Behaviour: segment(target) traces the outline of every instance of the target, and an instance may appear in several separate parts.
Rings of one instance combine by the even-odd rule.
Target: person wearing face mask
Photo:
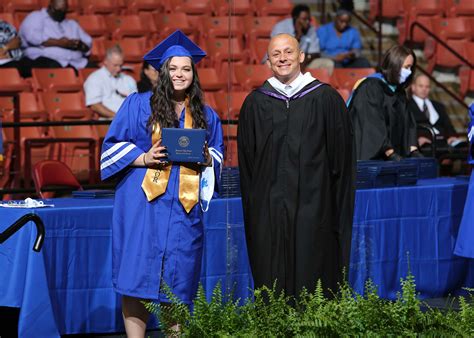
[[[24,51],[24,56],[29,62],[32,68],[49,68],[72,67],[76,69],[81,69],[88,66],[88,57],[92,43],[92,39],[80,26],[75,20],[71,20],[66,18],[68,6],[67,0],[51,0],[47,8],[32,12],[24,19],[20,27],[19,33],[22,43],[22,47]]]
[[[352,94],[347,103],[352,120],[354,129],[357,156],[357,160],[393,160],[398,161],[405,157],[422,157],[417,147],[416,121],[407,106],[407,99],[405,89],[411,83],[412,73],[416,66],[416,57],[412,50],[400,45],[395,45],[386,52],[379,68],[379,72],[358,81]]]

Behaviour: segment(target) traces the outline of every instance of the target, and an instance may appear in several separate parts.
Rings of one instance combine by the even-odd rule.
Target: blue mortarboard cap
[[[187,56],[193,59],[194,63],[198,63],[206,54],[203,50],[178,29],[161,42],[144,56],[144,60],[150,64],[158,71],[164,62],[171,57],[178,56]]]

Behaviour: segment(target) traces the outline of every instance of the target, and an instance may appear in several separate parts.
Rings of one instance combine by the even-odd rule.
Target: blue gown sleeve
[[[468,160],[470,164],[474,164],[474,103],[471,103],[469,107],[469,113],[470,121],[467,132],[468,134],[468,139],[470,144],[470,148]]]
[[[121,106],[109,128],[103,143],[100,163],[101,179],[104,180],[108,179],[125,169],[139,156],[145,151],[136,146],[137,127],[139,122],[140,104],[140,99],[139,95],[135,93],[127,97]]]
[[[208,127],[207,140],[210,154],[213,158],[213,165],[216,182],[217,184],[219,181],[222,168],[223,165],[224,153],[223,134],[221,122],[216,112],[210,107],[206,107]]]

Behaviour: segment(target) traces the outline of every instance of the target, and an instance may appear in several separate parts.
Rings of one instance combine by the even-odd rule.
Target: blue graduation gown
[[[472,171],[465,205],[463,215],[458,233],[456,245],[454,253],[457,255],[470,258],[474,258],[474,181],[474,171]],[[474,114],[474,104],[471,104],[469,111],[471,119],[467,132],[470,144],[470,149],[468,161],[472,165],[474,165]]]
[[[120,294],[165,302],[169,301],[160,287],[162,280],[169,286],[174,294],[187,304],[191,303],[196,292],[200,275],[203,241],[202,209],[199,203],[187,214],[179,199],[179,165],[173,165],[166,192],[154,200],[148,202],[141,186],[147,168],[133,167],[128,166],[141,154],[151,148],[151,131],[146,127],[151,111],[150,102],[151,92],[140,94],[132,94],[124,102],[115,117],[104,140],[101,159],[101,176],[103,180],[113,177],[118,177],[115,198],[113,216],[113,268],[112,272],[114,289]],[[223,156],[223,140],[221,123],[216,113],[206,105],[204,111],[208,121],[207,140],[213,160],[213,165],[216,181],[219,177]],[[184,127],[184,112],[180,119],[180,128]]]

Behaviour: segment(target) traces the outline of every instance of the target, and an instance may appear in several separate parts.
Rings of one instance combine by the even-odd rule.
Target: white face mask
[[[403,84],[406,80],[411,74],[412,73],[411,69],[403,68],[402,68],[400,73],[399,84]]]

